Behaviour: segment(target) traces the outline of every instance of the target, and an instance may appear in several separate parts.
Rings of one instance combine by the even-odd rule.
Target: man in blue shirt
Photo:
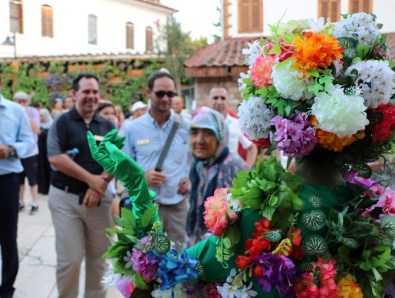
[[[22,172],[23,168],[21,163],[19,157],[27,154],[34,149],[34,143],[33,134],[26,114],[23,108],[19,105],[6,99],[0,95],[0,242],[2,257],[2,280],[0,288],[0,298],[12,297],[15,290],[13,286],[18,272],[17,226],[18,216],[19,186],[19,182],[18,173]],[[0,91],[2,86],[0,79]]]
[[[184,119],[178,128],[174,137],[167,155],[164,161],[161,171],[156,171],[155,167],[174,122],[176,117],[180,117],[170,110],[172,98],[177,95],[176,91],[176,84],[174,79],[168,72],[156,72],[151,75],[148,80],[148,86],[146,89],[146,95],[151,99],[151,105],[149,112],[138,118],[125,124],[121,132],[126,136],[124,151],[128,154],[143,168],[149,187],[157,193],[156,201],[159,206],[159,215],[163,221],[165,230],[171,240],[182,243],[185,239],[186,231],[186,218],[188,210],[188,200],[185,198],[189,191],[188,141],[189,125]]]

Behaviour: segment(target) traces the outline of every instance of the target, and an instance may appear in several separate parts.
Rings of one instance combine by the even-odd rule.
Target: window
[[[126,24],[126,48],[129,49],[134,49],[134,27],[133,23],[129,22],[127,23]]]
[[[349,13],[357,13],[359,12],[372,13],[372,0],[349,0]]]
[[[340,0],[319,0],[318,5],[318,17],[324,17],[325,19],[329,19],[332,21],[338,21],[340,17]]]
[[[41,7],[42,21],[42,36],[45,37],[53,37],[53,10],[51,6],[46,5],[42,5]]]
[[[263,7],[262,0],[238,0],[238,29],[239,33],[254,33],[263,32]]]
[[[88,18],[88,43],[91,44],[96,45],[97,43],[97,17],[94,15],[89,15]]]
[[[151,27],[146,27],[146,52],[153,52],[153,31]]]
[[[17,2],[13,0],[11,0],[9,4],[10,4],[10,31],[13,32],[23,33],[23,8],[21,0]]]

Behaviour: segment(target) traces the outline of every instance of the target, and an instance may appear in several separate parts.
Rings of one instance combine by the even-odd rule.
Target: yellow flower
[[[339,46],[338,40],[334,37],[321,33],[305,32],[304,38],[299,36],[294,39],[293,44],[295,51],[293,55],[295,62],[294,67],[305,75],[310,71],[313,71],[321,68],[325,69],[329,67],[332,62],[342,58],[343,48]]]
[[[363,298],[363,294],[361,289],[359,285],[355,282],[353,277],[349,274],[348,274],[342,278],[338,283],[337,285],[339,289],[337,292],[337,295],[344,298]]]

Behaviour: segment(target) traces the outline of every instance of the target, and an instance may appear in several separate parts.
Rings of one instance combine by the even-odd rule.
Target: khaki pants
[[[85,293],[84,297],[105,298],[106,291],[101,280],[104,274],[106,268],[106,264],[105,260],[102,256],[109,246],[109,241],[104,230],[112,225],[112,221],[109,210],[111,205],[111,194],[107,191],[106,195],[101,198],[101,203],[99,207],[88,208],[84,205],[79,205],[77,195],[69,193],[51,186],[49,192],[49,206],[55,231],[57,259],[57,285],[60,298],[74,298],[78,297],[79,280],[81,263],[84,256],[86,260],[85,289]]]
[[[174,205],[165,205],[159,204],[159,215],[163,222],[165,231],[168,236],[172,241],[177,242],[181,244],[186,240],[186,220],[189,207],[188,199],[185,198],[184,200]]]

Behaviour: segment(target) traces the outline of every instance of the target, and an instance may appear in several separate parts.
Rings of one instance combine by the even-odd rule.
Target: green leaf
[[[141,274],[139,273],[135,273],[133,277],[133,284],[140,289],[145,290],[149,290],[150,288],[144,280]]]
[[[273,230],[275,231],[271,231],[263,233],[263,236],[268,240],[271,242],[277,242],[281,240],[281,231],[279,230]]]
[[[162,234],[156,234],[153,236],[152,243],[153,247],[155,250],[159,255],[163,255],[167,253],[170,249],[171,244],[169,239],[166,235]]]
[[[141,220],[142,228],[146,228],[147,227],[154,217],[154,216],[157,211],[157,207],[155,206],[151,208],[145,210]]]
[[[364,60],[368,55],[371,50],[371,47],[367,45],[359,44],[358,44],[357,48],[357,52],[359,57]]]
[[[389,215],[384,215],[381,220],[381,224],[380,224],[384,231],[390,235],[390,236],[395,237],[395,216]]]

